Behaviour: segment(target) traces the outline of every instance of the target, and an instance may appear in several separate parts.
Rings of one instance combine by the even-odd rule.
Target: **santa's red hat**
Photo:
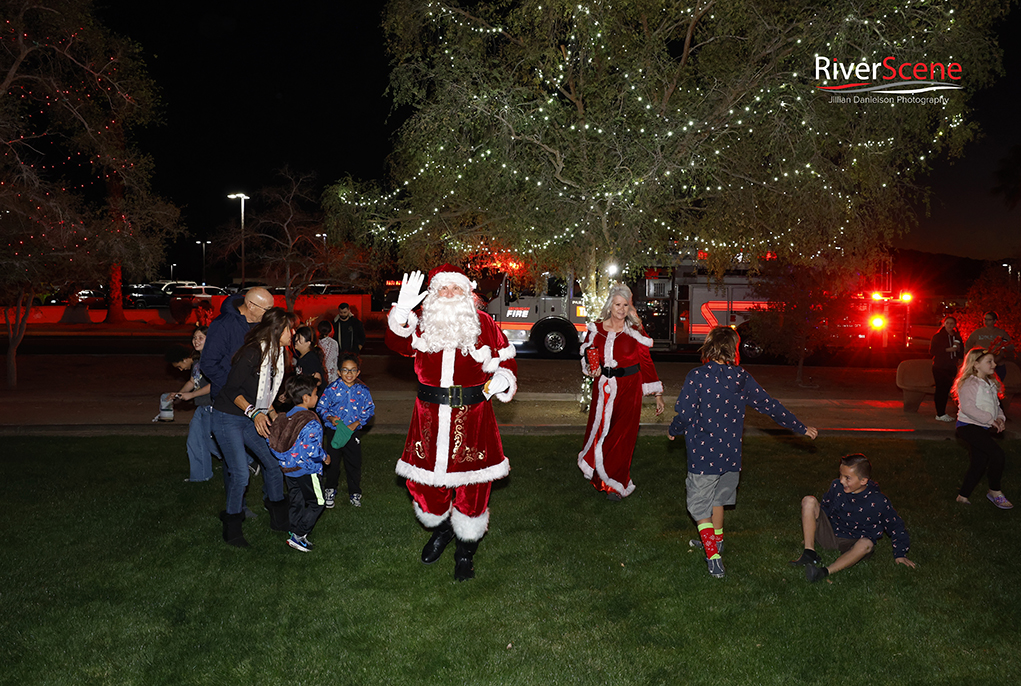
[[[431,270],[428,275],[429,283],[429,290],[434,292],[447,285],[455,285],[460,287],[466,295],[471,293],[476,286],[476,282],[470,280],[461,268],[448,264],[443,264]]]

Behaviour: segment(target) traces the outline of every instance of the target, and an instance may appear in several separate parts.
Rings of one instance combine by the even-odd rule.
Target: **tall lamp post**
[[[173,281],[173,269],[178,265],[175,263],[171,263],[170,266],[170,280]]]
[[[196,241],[196,244],[199,244],[202,248],[202,285],[206,285],[206,246],[212,243],[210,241]]]
[[[234,193],[227,196],[229,199],[241,201],[241,281],[240,285],[243,289],[245,285],[245,230],[244,226],[245,218],[245,201],[251,198],[243,193]]]

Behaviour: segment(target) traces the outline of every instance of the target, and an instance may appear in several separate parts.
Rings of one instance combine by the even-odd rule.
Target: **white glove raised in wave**
[[[421,271],[414,271],[409,274],[404,274],[397,302],[393,304],[390,316],[394,318],[396,324],[405,325],[411,312],[426,296],[429,291],[421,291],[425,276]]]

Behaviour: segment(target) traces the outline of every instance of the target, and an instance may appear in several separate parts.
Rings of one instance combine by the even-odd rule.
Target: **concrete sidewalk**
[[[18,357],[19,387],[16,391],[0,390],[0,435],[185,435],[193,411],[189,403],[179,404],[174,423],[154,423],[161,393],[177,391],[187,379],[167,367],[160,355],[27,355]],[[821,435],[876,435],[923,439],[953,439],[954,425],[937,422],[931,401],[924,402],[919,413],[904,413],[893,369],[806,368],[808,387],[795,384],[795,367],[750,364],[747,369],[765,389],[807,424],[820,428]],[[583,434],[586,418],[579,401],[583,381],[578,360],[519,359],[518,394],[512,403],[493,402],[499,424],[505,434]],[[416,384],[410,359],[384,355],[364,356],[362,379],[371,387],[377,410],[373,432],[405,434],[414,402]],[[685,375],[695,364],[678,362],[659,362],[656,367],[665,385],[666,413],[656,418],[652,399],[647,397],[643,414],[644,435],[665,434]],[[769,418],[749,410],[746,420],[746,435],[784,433]],[[1018,438],[1013,420],[1008,422],[1008,438]]]

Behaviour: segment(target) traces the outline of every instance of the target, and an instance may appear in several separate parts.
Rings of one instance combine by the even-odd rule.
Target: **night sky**
[[[179,1],[165,5],[174,9],[153,20],[153,5],[132,0],[100,0],[99,13],[105,24],[141,44],[149,71],[161,89],[165,124],[143,132],[138,141],[156,159],[155,189],[184,208],[184,219],[194,237],[176,246],[171,255],[177,278],[196,278],[200,270],[199,248],[193,244],[240,214],[239,202],[226,199],[227,193],[242,192],[254,197],[258,189],[272,183],[275,170],[287,165],[297,171],[314,171],[323,185],[350,173],[362,179],[380,178],[399,117],[387,122],[391,104],[385,93],[389,69],[379,25],[382,0],[359,3],[313,0],[293,4],[260,0]],[[997,162],[1011,146],[1021,144],[1017,93],[1021,92],[1021,45],[1004,40],[1020,22],[1016,12],[1000,31],[1007,75],[973,102],[987,135],[954,164],[941,162],[928,182],[934,189],[931,218],[923,218],[917,230],[898,243],[900,247],[986,259],[1021,256],[1021,206],[1008,213],[1003,200],[990,194]],[[247,212],[258,210],[248,201]]]

